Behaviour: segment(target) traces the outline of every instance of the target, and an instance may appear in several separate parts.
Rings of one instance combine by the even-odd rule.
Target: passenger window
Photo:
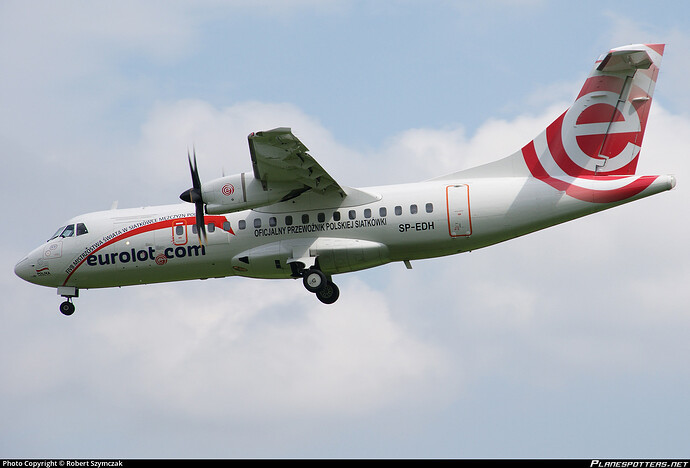
[[[207,227],[207,229],[209,233],[213,233],[215,230],[215,224],[211,223],[209,223]]]
[[[410,213],[413,214],[417,214],[418,210],[418,208],[416,204],[414,204],[410,206]]]
[[[242,230],[246,229],[246,220],[239,220],[238,223],[238,227],[241,231]]]
[[[303,214],[302,217],[302,224],[308,224],[309,222],[309,215],[307,214]]]
[[[340,221],[341,217],[341,215],[339,211],[335,211],[333,214],[333,217],[334,221]]]
[[[231,226],[230,222],[227,221],[223,223],[223,229],[226,231],[230,232],[231,230]],[[246,226],[246,221],[245,223],[245,228]],[[243,219],[242,221],[244,221]]]
[[[368,208],[364,210],[364,217],[367,218],[371,218],[371,209]]]
[[[356,212],[355,210],[351,210],[348,212],[348,216],[350,220],[352,220],[356,219]]]
[[[288,215],[285,218],[285,223],[288,227],[289,226],[293,224],[293,220],[292,216]]]
[[[274,217],[270,217],[269,220],[269,226],[271,227],[275,227],[277,224],[277,219]]]
[[[325,214],[323,213],[318,213],[317,218],[318,222],[322,222],[321,223],[325,222]]]
[[[386,207],[382,207],[379,209],[379,213],[380,217],[386,217],[387,215],[387,211]]]
[[[192,225],[192,232],[193,234],[197,234],[198,230],[197,231],[197,227],[196,225]]]
[[[177,236],[181,236],[184,235],[184,225],[178,225],[176,226],[175,227],[175,233]]]
[[[426,206],[426,212],[428,213],[432,213],[433,211],[433,204],[431,203],[427,203]]]
[[[84,223],[78,223],[77,226],[77,236],[79,236],[88,233],[88,231]]]
[[[402,207],[400,206],[395,206],[394,211],[395,211],[395,215],[399,216],[402,215]]]
[[[260,228],[262,224],[261,219],[259,218],[255,218],[253,223],[255,228]]]

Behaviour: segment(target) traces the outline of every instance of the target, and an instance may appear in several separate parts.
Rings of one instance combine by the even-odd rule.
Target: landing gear
[[[60,311],[63,315],[67,316],[71,316],[74,312],[75,311],[75,307],[73,303],[71,302],[71,298],[67,298],[69,299],[60,304]]]
[[[313,267],[301,272],[304,286],[309,292],[314,293],[321,302],[325,304],[332,304],[339,298],[339,289],[321,270],[316,267]]]
[[[327,281],[326,285],[320,290],[316,292],[316,296],[322,303],[327,304],[331,304],[335,302],[339,297],[339,289],[332,281]]]
[[[78,288],[74,287],[61,286],[57,288],[57,293],[67,299],[61,303],[59,309],[62,314],[66,316],[71,316],[75,311],[75,307],[73,303],[72,304],[72,299],[79,296],[79,292]]]
[[[326,286],[327,280],[326,275],[320,270],[316,268],[311,268],[304,271],[303,276],[303,282],[304,286],[309,292],[316,293]]]

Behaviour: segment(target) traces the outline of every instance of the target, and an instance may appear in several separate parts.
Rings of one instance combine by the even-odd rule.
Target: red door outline
[[[173,222],[172,229],[172,240],[174,245],[185,245],[187,242],[187,227],[186,222],[182,220],[178,220]]]

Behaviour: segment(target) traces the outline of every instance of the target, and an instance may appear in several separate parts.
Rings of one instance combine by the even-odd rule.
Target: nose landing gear
[[[59,309],[62,314],[66,316],[71,316],[75,311],[75,307],[73,303],[72,304],[72,299],[79,296],[79,292],[78,288],[74,287],[69,287],[63,286],[57,288],[57,294],[67,299],[61,303]]]
[[[69,316],[73,314],[75,310],[75,305],[71,302],[71,298],[67,298],[69,299],[61,303],[59,308],[61,313],[67,316]]]

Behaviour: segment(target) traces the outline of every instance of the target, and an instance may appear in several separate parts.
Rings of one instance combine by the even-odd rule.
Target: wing
[[[308,148],[292,133],[290,128],[277,128],[272,130],[258,132],[250,134],[248,138],[253,168],[254,177],[261,182],[265,190],[274,183],[283,186],[287,184],[294,184],[294,191],[301,192],[310,190],[321,194],[336,193],[343,197],[347,196],[345,191],[315,160],[308,152]]]

